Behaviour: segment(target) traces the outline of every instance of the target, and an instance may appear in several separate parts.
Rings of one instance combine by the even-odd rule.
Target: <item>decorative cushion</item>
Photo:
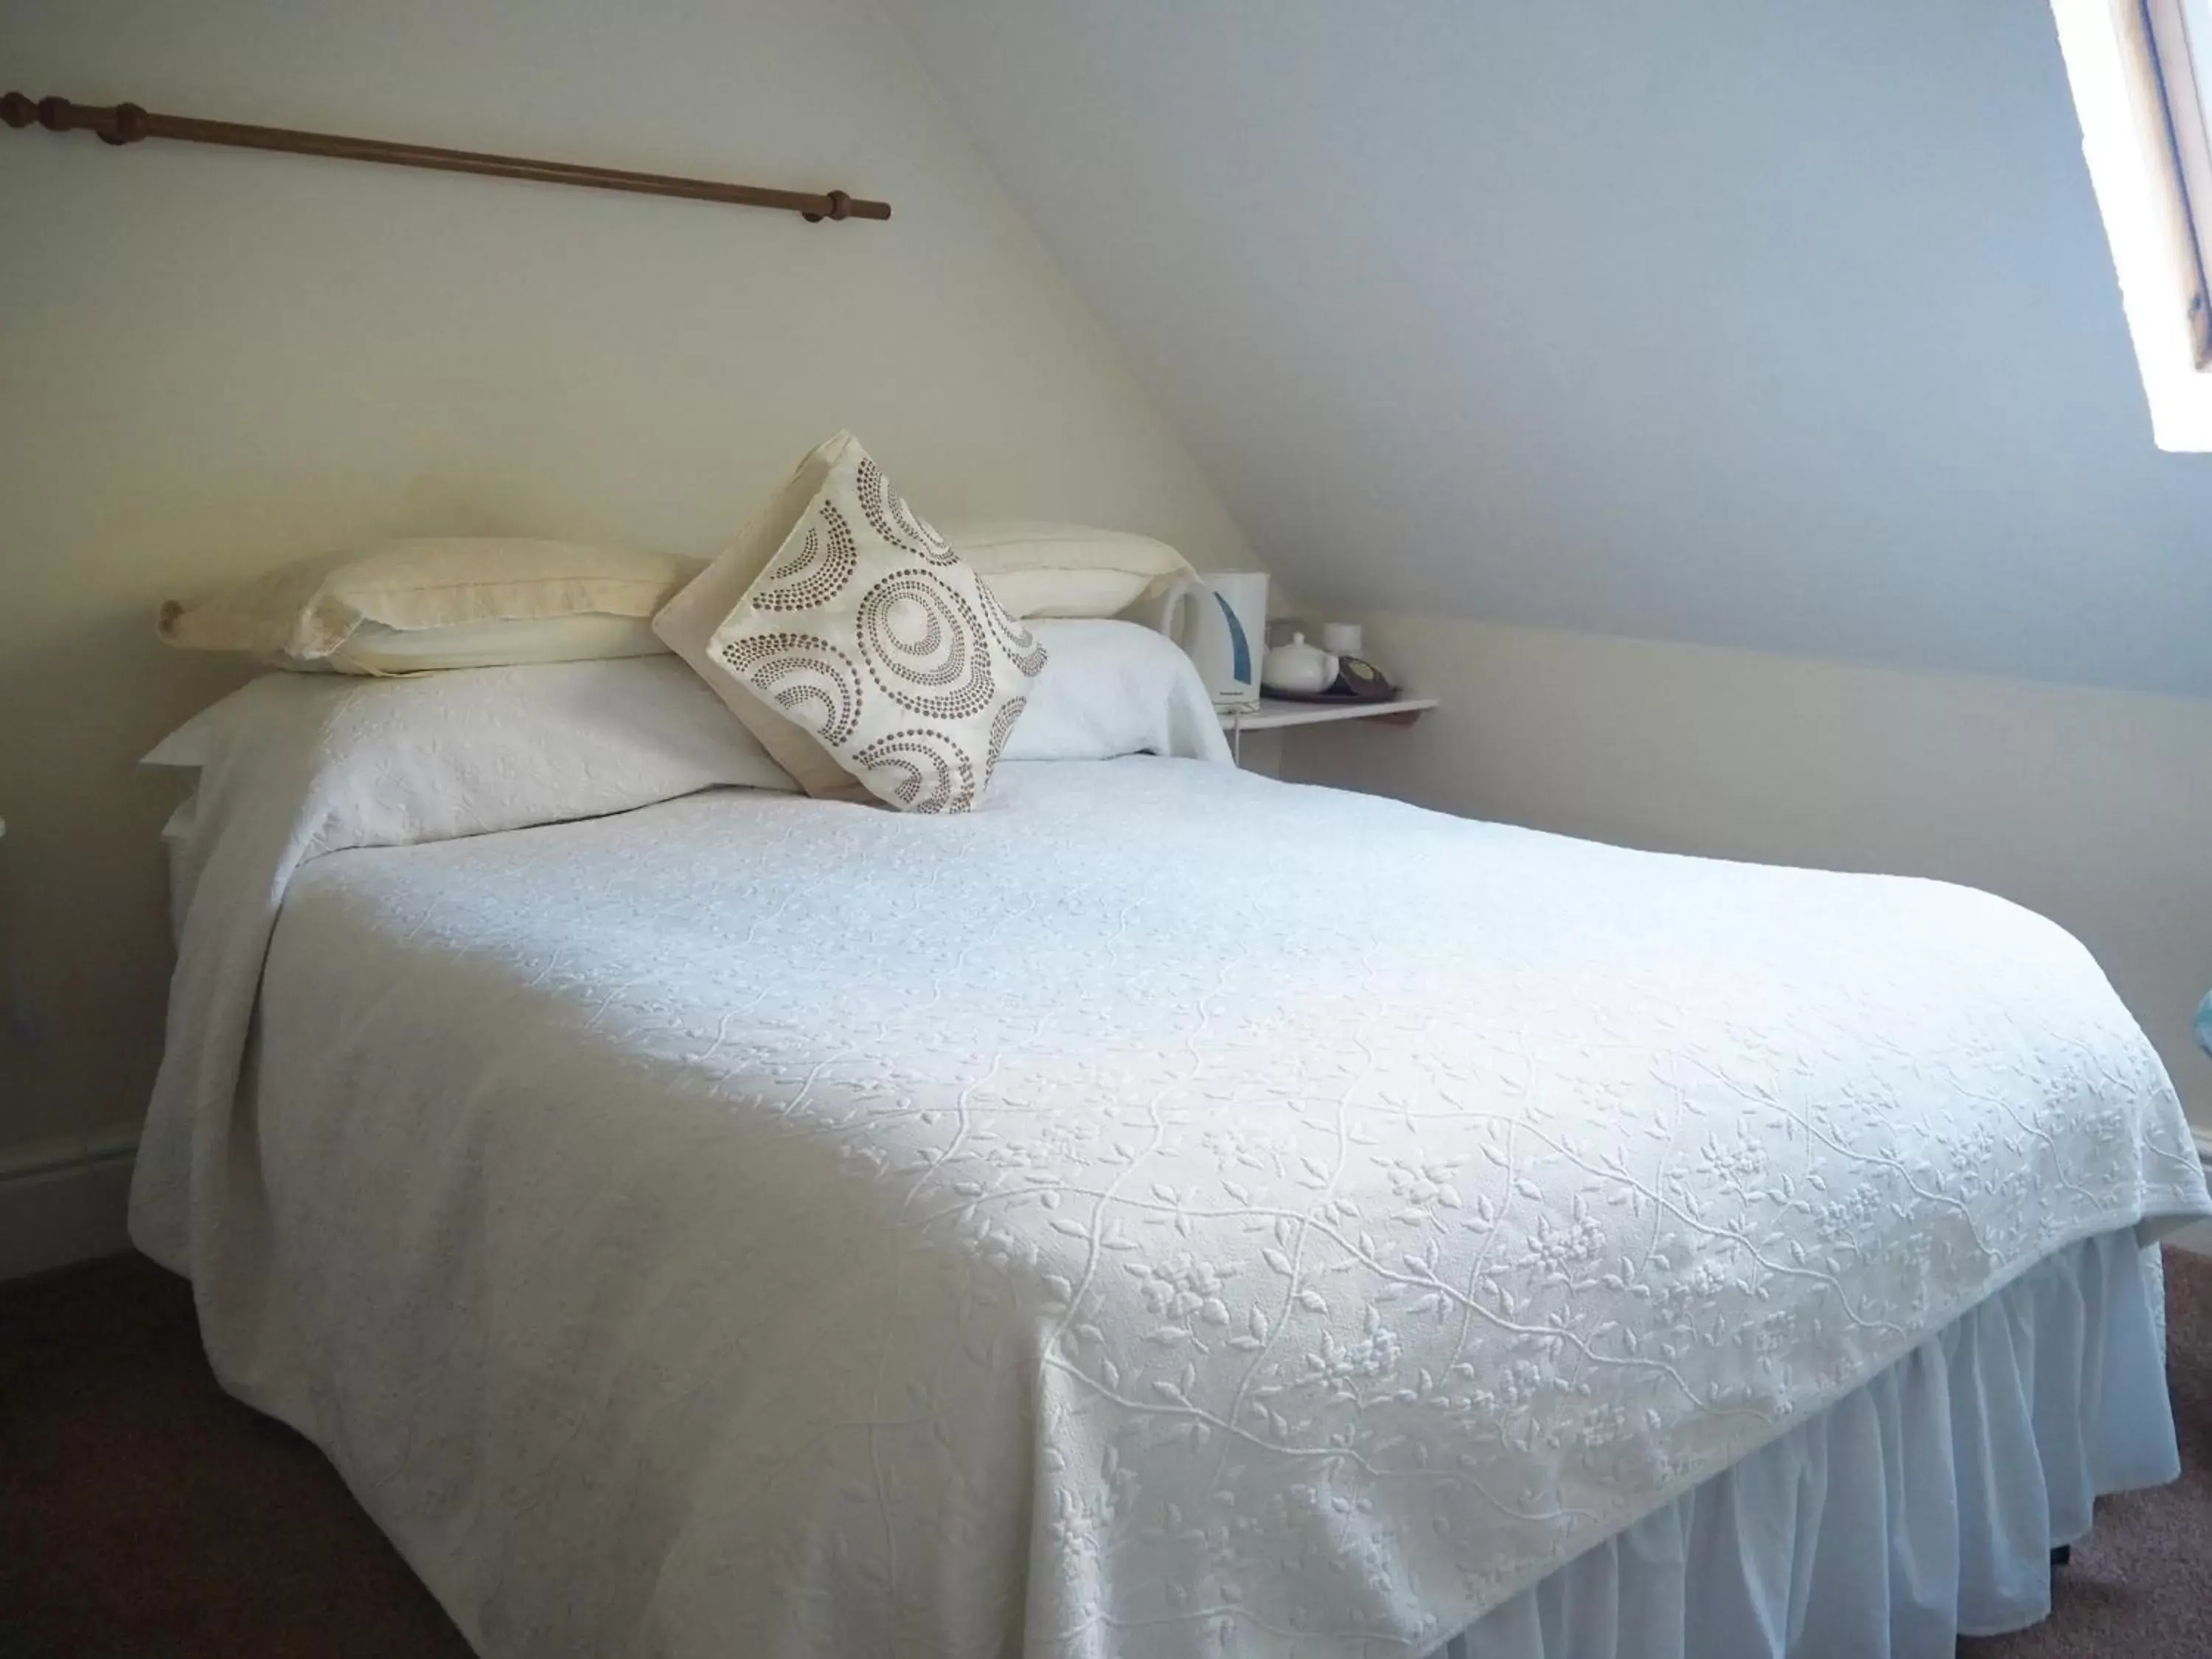
[[[1141,534],[1068,524],[1022,520],[974,523],[947,527],[945,533],[952,548],[978,573],[1008,613],[1017,617],[1099,617],[1116,615],[1175,581],[1197,574],[1179,550]]]
[[[937,532],[909,508],[856,440],[843,434],[818,452],[820,480],[762,571],[708,638],[708,656],[776,717],[799,730],[869,793],[903,811],[964,812],[977,804],[1047,654]],[[808,773],[787,765],[811,792]],[[748,718],[774,754],[777,745]]]
[[[792,533],[827,478],[832,462],[854,439],[842,431],[803,458],[775,494],[743,527],[734,543],[653,616],[652,629],[668,647],[684,659],[809,795],[819,798],[867,799],[870,794],[814,738],[753,694],[710,650],[708,642]]]
[[[702,568],[695,558],[561,543],[506,538],[439,538],[397,541],[304,559],[232,585],[198,603],[164,605],[159,628],[167,642],[183,648],[249,652],[289,667],[361,669],[345,659],[345,647],[367,623],[396,632],[585,617],[648,618]]]

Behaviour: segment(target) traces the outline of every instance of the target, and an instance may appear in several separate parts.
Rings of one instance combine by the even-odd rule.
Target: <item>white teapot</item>
[[[1336,655],[1306,644],[1303,633],[1297,633],[1291,642],[1268,649],[1263,662],[1261,680],[1264,690],[1304,695],[1316,695],[1326,691],[1338,679],[1340,662]]]

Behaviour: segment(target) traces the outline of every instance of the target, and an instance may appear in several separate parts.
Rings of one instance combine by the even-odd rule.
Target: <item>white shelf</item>
[[[1224,732],[1252,732],[1364,719],[1382,719],[1392,724],[1410,725],[1421,713],[1438,707],[1437,698],[1399,697],[1387,702],[1357,704],[1318,704],[1262,697],[1256,710],[1223,711],[1218,717]]]

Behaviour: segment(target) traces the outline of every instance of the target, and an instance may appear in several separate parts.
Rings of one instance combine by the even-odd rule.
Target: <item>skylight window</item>
[[[2212,0],[2052,0],[2062,48],[2083,133],[2084,150],[2119,278],[2124,307],[2147,393],[2156,444],[2168,451],[2212,452]]]

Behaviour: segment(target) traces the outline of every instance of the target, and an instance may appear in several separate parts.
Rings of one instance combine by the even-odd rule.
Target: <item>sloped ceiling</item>
[[[1321,606],[1409,610],[2083,683],[2212,693],[2212,459],[2154,451],[2047,8],[2031,0],[1853,0],[1846,5],[1721,0],[1353,4],[1339,0],[1143,0],[1041,7],[1019,0],[885,0],[1009,191],[1214,477],[1267,562]]]

